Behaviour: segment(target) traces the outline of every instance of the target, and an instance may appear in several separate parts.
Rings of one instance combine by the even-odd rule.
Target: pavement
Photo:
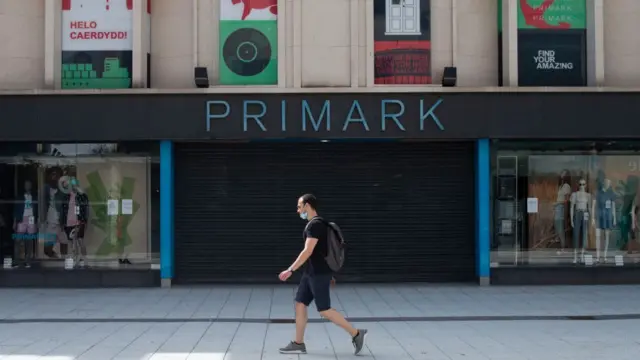
[[[315,309],[310,311],[311,320],[306,335],[308,355],[280,355],[276,350],[290,341],[293,334],[293,286],[232,286],[155,289],[0,289],[0,360],[145,359],[267,360],[272,359],[350,359],[403,360],[407,359],[460,360],[574,360],[595,359],[636,360],[640,351],[640,286],[599,286],[497,287],[413,285],[338,285],[333,292],[334,307],[346,314],[357,327],[370,329],[367,344],[361,356],[353,357],[349,336],[334,325],[321,321]]]

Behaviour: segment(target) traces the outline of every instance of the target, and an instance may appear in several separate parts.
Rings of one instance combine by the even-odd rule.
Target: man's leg
[[[309,305],[313,300],[313,295],[310,283],[309,278],[306,274],[302,276],[295,298],[296,333],[295,340],[291,342],[286,346],[278,350],[282,353],[306,353],[306,347],[304,343],[304,335],[308,318],[307,309]]]
[[[295,321],[296,327],[295,342],[299,344],[304,344],[304,336],[306,327],[308,320],[308,306],[299,302],[295,302]]]
[[[331,307],[330,288],[332,279],[332,275],[319,275],[312,278],[311,284],[315,301],[318,311],[322,316],[349,333],[352,339],[355,354],[359,354],[364,346],[364,342],[367,331],[366,329],[356,329],[345,319],[343,315]]]

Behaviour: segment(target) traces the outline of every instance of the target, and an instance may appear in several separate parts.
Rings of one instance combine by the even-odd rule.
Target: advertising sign
[[[586,86],[586,0],[518,0],[518,50],[519,86]]]
[[[518,29],[586,29],[586,0],[518,0]]]
[[[430,41],[430,0],[374,0],[374,24],[375,84],[432,84],[431,70]]]
[[[537,32],[519,33],[518,37],[519,47],[519,79],[520,85],[535,86],[587,86],[585,51],[585,41],[584,32],[562,31],[535,31]]]
[[[85,88],[131,88],[131,78],[133,39],[132,33],[133,25],[133,0],[62,0],[62,89]]]
[[[277,0],[220,0],[220,21],[219,25],[220,47],[220,85],[277,85],[278,73],[277,9]]]

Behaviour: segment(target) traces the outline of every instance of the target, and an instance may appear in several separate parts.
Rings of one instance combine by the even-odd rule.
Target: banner
[[[374,40],[375,62],[375,84],[432,84],[431,70],[430,41],[430,0],[374,0]]]
[[[533,32],[522,32],[518,33],[519,71],[519,85],[534,86],[586,86],[587,82],[586,75],[587,71],[586,66],[585,38],[583,32],[559,31],[537,31]]]
[[[220,20],[219,25],[220,47],[219,51],[220,61],[220,85],[276,85],[278,80],[278,61],[277,0],[220,0]]]
[[[132,35],[133,21],[133,0],[62,0],[62,89],[89,88],[98,88],[107,89],[131,87],[131,78],[133,39]]]
[[[586,29],[586,0],[518,0],[518,29],[559,29],[563,30],[570,29]]]
[[[586,0],[518,0],[518,50],[519,86],[587,86],[586,51]]]

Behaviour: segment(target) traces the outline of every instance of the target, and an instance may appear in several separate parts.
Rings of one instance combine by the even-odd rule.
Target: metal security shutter
[[[175,204],[175,247],[176,265],[175,282],[180,283],[243,282],[275,282],[278,272],[290,265],[303,247],[302,231],[305,224],[296,213],[296,202],[300,195],[310,192],[318,197],[321,216],[338,223],[343,230],[348,244],[346,266],[339,276],[340,281],[396,281],[454,282],[473,280],[475,266],[474,225],[474,174],[473,147],[471,143],[384,143],[269,143],[181,144],[176,147]]]

